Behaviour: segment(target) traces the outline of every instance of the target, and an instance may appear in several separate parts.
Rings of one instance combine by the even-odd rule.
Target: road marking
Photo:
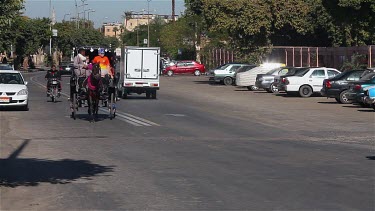
[[[137,127],[144,126],[150,127],[151,126],[160,126],[160,125],[151,121],[133,115],[128,113],[116,111],[116,117],[115,119],[125,122]],[[32,81],[32,82],[46,89],[47,87],[43,84],[35,80],[34,78],[38,76],[34,76],[29,79]],[[102,106],[99,110],[104,112],[104,113],[109,115],[109,113],[108,108],[103,108]],[[67,99],[68,97],[69,99],[70,95],[63,92],[61,92],[61,95],[66,97]],[[121,118],[116,118],[118,117],[120,117]]]
[[[164,114],[167,116],[181,117],[185,117],[187,115],[181,114]]]

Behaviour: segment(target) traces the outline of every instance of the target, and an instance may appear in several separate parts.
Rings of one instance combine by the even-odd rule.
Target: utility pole
[[[149,18],[150,20],[149,15],[150,17],[149,9],[149,5],[151,0],[147,0],[148,4],[148,24],[147,22],[148,28],[148,32],[147,47],[151,46],[149,45],[150,41],[150,27]]]
[[[52,6],[51,1],[53,0],[50,0],[49,3],[50,22],[50,30],[52,33],[52,9],[51,11]],[[51,35],[50,39],[49,54],[52,55],[52,37]]]
[[[172,0],[172,20],[175,21],[175,0]]]

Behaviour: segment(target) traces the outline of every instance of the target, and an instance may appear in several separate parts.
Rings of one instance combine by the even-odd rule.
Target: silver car
[[[289,70],[295,69],[291,67],[281,67],[279,68],[273,69],[268,72],[265,74],[258,74],[256,78],[255,86],[259,88],[261,88],[267,91],[268,92],[276,93],[278,91],[277,87],[274,83],[275,76],[280,76],[285,75],[291,71]]]

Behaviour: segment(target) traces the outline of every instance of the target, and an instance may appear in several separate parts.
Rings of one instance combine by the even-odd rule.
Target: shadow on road
[[[195,84],[207,84],[213,86],[225,86],[223,84],[219,83],[217,83],[213,81],[205,80],[207,81],[194,81]]]
[[[36,186],[41,183],[62,184],[67,184],[75,181],[79,179],[91,180],[91,177],[109,172],[113,172],[113,166],[103,166],[84,160],[73,160],[69,159],[57,160],[51,160],[31,158],[16,158],[28,144],[31,140],[25,140],[23,144],[6,159],[0,159],[0,187]]]
[[[16,112],[23,111],[25,111],[21,109],[23,108],[17,107],[1,107],[0,105],[0,111]]]
[[[334,102],[317,102],[320,104],[333,104],[338,105],[340,103]]]
[[[364,109],[360,109],[357,111],[362,112],[375,112],[375,110],[371,109],[366,110]]]
[[[90,116],[87,114],[76,114],[76,118],[80,120],[89,121],[91,120]],[[100,114],[100,112],[95,120],[96,122],[105,121],[103,120],[109,119],[109,115],[107,114]]]
[[[375,160],[375,156],[367,156],[366,158],[370,160]]]

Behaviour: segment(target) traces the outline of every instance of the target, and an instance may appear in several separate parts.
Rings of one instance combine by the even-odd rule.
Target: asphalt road
[[[117,102],[118,116],[113,120],[108,119],[106,108],[101,108],[99,121],[91,124],[87,119],[86,108],[81,109],[77,120],[70,119],[69,104],[65,95],[57,103],[47,102],[44,85],[43,73],[28,73],[24,75],[30,83],[30,111],[0,110],[0,210],[302,210],[374,210],[375,185],[375,113],[370,109],[365,109],[350,105],[338,105],[334,100],[317,97],[307,99],[257,92],[250,92],[243,89],[209,84],[206,77],[179,76],[161,78],[161,89],[156,100],[148,100],[143,96],[133,95],[128,99]],[[68,79],[64,78],[64,92],[68,93]]]

